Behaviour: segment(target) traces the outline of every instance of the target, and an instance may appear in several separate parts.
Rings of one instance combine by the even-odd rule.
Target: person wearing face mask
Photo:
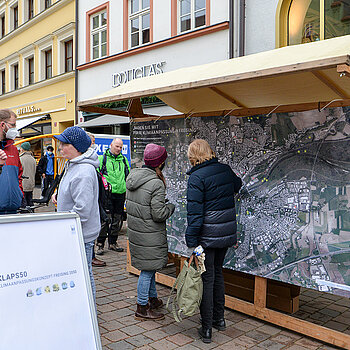
[[[15,214],[21,205],[23,197],[22,176],[22,166],[19,157],[19,153],[17,149],[14,145],[14,140],[18,134],[16,127],[16,114],[8,109],[0,109],[0,148],[2,151],[0,154],[0,166],[1,170],[0,179],[0,189],[1,193],[0,200],[0,214]]]
[[[45,154],[40,160],[38,166],[38,171],[43,181],[42,193],[42,197],[45,197],[46,192],[48,189],[52,184],[54,180],[54,165],[55,157],[53,153],[53,148],[50,144],[47,148],[47,152]]]
[[[112,186],[112,191],[110,201],[110,207],[109,209],[111,217],[111,224],[103,225],[99,236],[97,240],[97,255],[102,255],[104,252],[104,244],[108,234],[109,251],[110,250],[118,252],[122,252],[123,248],[119,247],[117,243],[118,233],[121,227],[120,222],[123,218],[125,198],[126,188],[126,179],[130,171],[130,167],[127,159],[121,152],[123,147],[123,143],[121,139],[117,138],[112,141],[110,148],[103,155],[99,156],[100,166],[99,170],[101,173]]]

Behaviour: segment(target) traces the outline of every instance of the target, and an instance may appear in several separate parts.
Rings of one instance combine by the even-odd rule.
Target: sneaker
[[[97,243],[97,248],[96,255],[103,255],[104,253],[104,248],[103,244],[99,243]]]
[[[121,248],[116,244],[109,244],[109,248],[107,249],[117,252],[123,252],[124,250],[125,249]]]

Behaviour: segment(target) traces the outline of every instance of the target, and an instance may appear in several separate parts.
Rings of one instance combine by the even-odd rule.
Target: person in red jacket
[[[16,114],[8,109],[0,109],[0,150],[3,151],[0,155],[0,166],[1,170],[0,179],[0,190],[1,194],[0,199],[0,214],[11,214],[16,213],[22,202],[23,195],[22,180],[22,173],[23,173],[18,151],[14,145],[14,140],[18,133],[16,126]],[[7,155],[3,156],[3,152]]]

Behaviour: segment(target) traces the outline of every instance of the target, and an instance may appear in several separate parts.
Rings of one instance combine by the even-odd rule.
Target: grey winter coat
[[[170,203],[165,203],[165,187],[163,183],[157,176],[155,170],[148,168],[139,168],[131,170],[126,181],[126,204],[129,244],[131,256],[131,265],[140,270],[152,271],[161,269],[166,266],[168,250],[166,228],[166,220],[174,213],[175,206]]]
[[[92,242],[98,237],[101,226],[100,223],[100,218],[98,200],[99,193],[96,169],[99,165],[98,157],[93,148],[89,148],[85,153],[67,162],[65,166],[65,171],[59,186],[57,198],[57,212],[68,211],[73,211],[79,215],[82,225],[83,238],[85,243]]]
[[[20,156],[20,160],[22,165],[23,171],[23,178],[24,176],[22,183],[24,192],[31,192],[34,190],[35,184],[36,162],[31,151],[24,151]]]

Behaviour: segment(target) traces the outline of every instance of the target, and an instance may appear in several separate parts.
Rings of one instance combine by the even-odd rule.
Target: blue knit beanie
[[[77,126],[72,126],[74,127],[70,127],[63,131],[60,135],[54,136],[55,138],[64,143],[71,144],[80,152],[83,153],[87,151],[91,144],[91,140],[90,138],[84,130]]]

